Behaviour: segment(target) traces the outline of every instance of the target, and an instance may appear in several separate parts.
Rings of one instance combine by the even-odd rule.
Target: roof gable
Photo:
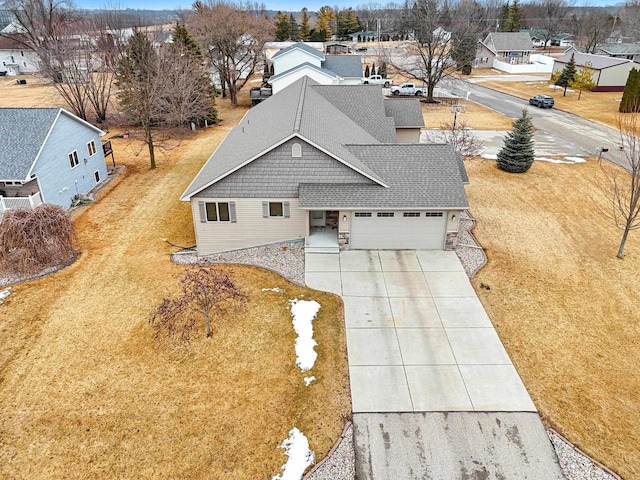
[[[188,200],[195,194],[229,175],[293,137],[297,136],[361,174],[379,184],[385,186],[384,181],[364,163],[343,146],[347,143],[368,142],[378,142],[376,138],[348,117],[331,103],[326,101],[315,89],[321,87],[307,77],[303,77],[268,99],[249,110],[237,127],[233,128],[208,160],[186,190],[181,199]],[[335,88],[348,88],[346,85]],[[378,88],[381,103],[382,95]]]
[[[290,52],[294,50],[298,50],[317,58],[321,60],[325,59],[324,53],[312,47],[307,45],[303,42],[297,42],[290,46],[280,50],[274,54],[271,58],[272,60],[286,55]]]
[[[268,83],[272,84],[275,81],[277,81],[293,73],[304,69],[308,69],[325,76],[330,79],[336,79],[339,77],[335,73],[325,69],[317,67],[317,66],[307,62],[305,62],[280,73],[269,78]]]
[[[525,32],[490,32],[483,43],[494,52],[517,51],[533,51],[533,46],[531,36]]]

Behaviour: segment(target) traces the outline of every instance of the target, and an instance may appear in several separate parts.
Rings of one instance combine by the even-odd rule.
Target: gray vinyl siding
[[[242,197],[257,198],[274,196],[284,198],[293,198],[298,197],[298,186],[302,183],[356,183],[373,184],[372,181],[311,145],[298,139],[292,139],[238,170],[222,180],[198,193],[195,197],[201,198],[222,197]],[[302,158],[292,157],[292,147],[293,143],[300,143],[302,147]]]
[[[299,202],[297,198],[276,198],[272,197],[256,198],[205,198],[201,197],[191,199],[192,213],[198,251],[198,255],[204,255],[286,241],[304,239],[307,233],[308,211],[299,209]],[[235,202],[236,222],[201,222],[199,202]],[[263,218],[263,202],[281,202],[289,202],[289,218],[279,217]]]
[[[78,193],[88,193],[96,184],[94,173],[98,170],[101,181],[107,177],[107,169],[101,145],[100,136],[97,132],[61,113],[45,143],[39,158],[32,172],[38,177],[44,201],[66,207],[70,206],[73,197]],[[67,155],[75,150],[78,152],[79,165],[72,169]],[[96,152],[93,156],[89,157],[87,145],[92,139],[95,143]]]

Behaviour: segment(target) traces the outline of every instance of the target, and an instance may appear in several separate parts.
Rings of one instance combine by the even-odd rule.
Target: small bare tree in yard
[[[607,217],[613,220],[616,226],[624,232],[618,250],[617,257],[622,259],[625,246],[630,231],[640,228],[640,126],[637,113],[619,117],[619,125],[622,154],[621,168],[601,161],[601,173],[598,183],[601,191],[606,201],[606,206],[600,209]]]
[[[473,130],[463,122],[456,125],[449,123],[442,124],[441,131],[445,142],[453,145],[455,150],[464,158],[466,158],[480,154],[484,147],[484,143],[473,134]]]
[[[30,274],[39,272],[43,269],[62,265],[71,260],[74,254],[73,244],[75,239],[75,229],[68,212],[61,207],[51,204],[42,204],[34,209],[26,208],[18,208],[9,210],[5,212],[0,223],[0,269],[6,272],[18,274]]]
[[[149,321],[155,332],[156,338],[165,338],[178,340],[184,342],[189,342],[194,331],[204,325],[207,338],[213,335],[212,321],[241,307],[247,301],[247,296],[241,292],[236,284],[228,274],[220,268],[200,265],[188,268],[180,281],[180,293],[172,298],[165,298],[157,308],[150,316]]]

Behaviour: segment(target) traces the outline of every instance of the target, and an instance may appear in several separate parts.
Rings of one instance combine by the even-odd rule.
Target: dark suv
[[[529,99],[529,104],[535,106],[542,108],[552,108],[554,105],[554,101],[553,97],[546,95],[537,95]]]

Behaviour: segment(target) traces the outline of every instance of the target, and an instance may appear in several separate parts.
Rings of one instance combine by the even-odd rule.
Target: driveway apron
[[[541,449],[548,454],[543,460],[558,475],[544,478],[563,478],[548,439],[545,435],[534,405],[468,279],[455,253],[442,251],[343,251],[338,255],[306,254],[305,279],[308,286],[342,295],[344,303],[348,354],[355,434],[357,479],[428,478],[513,478],[501,476],[506,470],[480,462],[467,464],[450,452],[456,476],[441,476],[427,466],[440,462],[425,460],[425,439],[412,428],[422,422],[430,431],[429,439],[435,442],[451,442],[443,427],[441,439],[434,435],[440,425],[447,425],[447,418],[436,417],[444,412],[522,412],[506,430],[497,427],[499,432],[518,430],[518,422],[529,415],[540,426],[530,444],[542,443],[549,447]],[[526,475],[537,462],[513,449],[502,448],[498,445],[484,445],[494,453],[489,456],[500,465],[507,463],[523,471],[518,478],[543,478]],[[487,476],[464,476],[464,470],[471,471],[469,465],[487,469]],[[407,450],[401,458],[412,458],[419,463],[398,462],[397,448]],[[389,431],[405,432],[394,436],[394,445],[389,444]],[[488,437],[479,434],[478,441],[483,445]],[[389,430],[384,427],[387,421],[396,426]],[[426,412],[437,412],[433,418],[426,418]],[[472,442],[473,428],[465,438]],[[524,422],[521,427],[527,430],[529,424]],[[380,428],[370,428],[377,421]],[[437,476],[428,476],[428,470]]]

